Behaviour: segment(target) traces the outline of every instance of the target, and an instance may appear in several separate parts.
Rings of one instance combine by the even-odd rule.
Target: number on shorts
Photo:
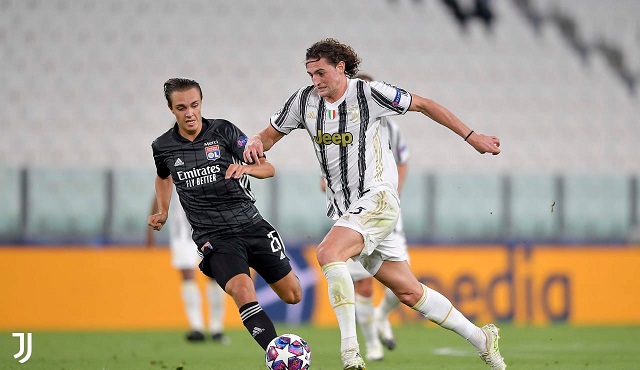
[[[284,247],[280,239],[277,235],[275,235],[276,231],[274,230],[275,231],[270,231],[267,235],[268,238],[271,239],[271,243],[270,243],[272,251],[276,253],[280,251],[284,251]]]

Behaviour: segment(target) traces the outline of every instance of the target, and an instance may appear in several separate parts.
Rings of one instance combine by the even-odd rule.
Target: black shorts
[[[233,235],[224,236],[208,235],[197,241],[203,258],[199,266],[201,271],[207,276],[216,280],[223,289],[230,279],[239,274],[246,274],[250,276],[249,268],[253,268],[269,284],[275,283],[284,277],[292,270],[289,259],[286,255],[284,244],[277,231],[265,219]]]

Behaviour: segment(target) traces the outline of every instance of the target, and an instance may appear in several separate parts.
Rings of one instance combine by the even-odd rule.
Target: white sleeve
[[[303,122],[300,110],[300,99],[301,93],[307,88],[302,88],[292,95],[288,99],[280,110],[270,117],[270,122],[272,127],[281,133],[288,134],[295,129],[303,127]]]
[[[370,105],[372,110],[375,110],[373,116],[376,117],[381,117],[406,114],[410,106],[412,98],[410,93],[403,89],[380,81],[373,81],[369,83],[371,90],[371,97],[374,103]]]

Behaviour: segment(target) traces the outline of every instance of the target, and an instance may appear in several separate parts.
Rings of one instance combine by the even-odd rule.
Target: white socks
[[[419,312],[428,319],[442,327],[453,331],[465,338],[479,350],[486,350],[486,341],[485,336],[481,329],[472,323],[454,307],[448,299],[438,292],[423,285],[424,295],[413,308],[415,310]]]
[[[380,317],[387,317],[393,309],[395,309],[400,303],[400,302],[396,295],[390,289],[385,287],[385,291],[383,299],[380,303],[376,308]]]
[[[202,301],[200,287],[196,280],[182,280],[181,287],[182,297],[188,321],[191,329],[203,332],[205,326],[202,308]],[[208,300],[209,316],[209,328],[211,334],[222,333],[224,325],[225,303],[225,293],[215,281],[209,281],[206,286],[206,295]]]
[[[225,298],[226,294],[222,288],[213,280],[209,280],[206,286],[206,293],[209,304],[209,325],[210,333],[213,334],[222,333],[224,326],[225,304]]]
[[[181,286],[182,297],[188,321],[192,330],[203,331],[204,329],[204,322],[202,312],[202,305],[200,289],[196,281],[194,280],[183,280]]]
[[[322,269],[328,284],[329,299],[337,318],[341,334],[341,353],[348,349],[358,348],[355,313],[355,292],[353,283],[345,262],[335,262],[324,265]]]
[[[373,297],[365,297],[355,293],[355,306],[356,320],[359,325],[368,349],[377,346],[378,346],[379,340],[374,319],[374,312]]]

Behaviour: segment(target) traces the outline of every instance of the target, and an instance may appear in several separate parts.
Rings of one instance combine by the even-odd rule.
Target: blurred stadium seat
[[[0,204],[2,204],[2,211],[0,211],[0,241],[8,241],[18,240],[21,236],[22,227],[21,190],[21,178],[20,171],[14,168],[6,168],[0,165]]]
[[[502,234],[504,211],[501,196],[501,182],[499,177],[481,174],[440,174],[436,176],[435,189],[437,196],[435,200],[435,236],[442,240],[474,240],[495,239]]]
[[[510,204],[511,226],[510,235],[520,239],[543,241],[558,237],[558,227],[560,223],[558,219],[558,212],[559,202],[555,176],[542,174],[518,174],[511,177],[510,188],[511,197]]]
[[[103,233],[107,212],[106,174],[102,170],[72,169],[39,169],[29,171],[28,179],[27,203],[28,207],[25,236],[27,240],[38,242],[46,242],[50,240],[63,240],[82,241],[86,243],[100,243],[104,237]]]
[[[169,128],[172,118],[162,94],[162,82],[173,76],[193,77],[203,84],[205,117],[227,117],[249,135],[263,128],[270,117],[297,88],[309,83],[302,61],[305,49],[320,38],[335,37],[353,46],[363,60],[362,71],[442,103],[476,130],[501,137],[503,154],[496,157],[480,156],[458,138],[415,113],[398,119],[411,152],[411,175],[403,195],[405,226],[410,238],[439,237],[490,238],[502,235],[551,238],[559,233],[602,238],[625,235],[637,220],[621,219],[624,212],[620,197],[626,190],[617,177],[640,176],[636,138],[640,137],[640,94],[631,94],[611,67],[611,61],[595,46],[599,41],[619,48],[628,69],[640,77],[640,48],[636,40],[640,0],[617,0],[614,6],[599,0],[528,0],[542,21],[539,28],[532,27],[520,8],[523,1],[492,1],[495,22],[491,32],[473,22],[462,32],[441,1],[329,0],[322,6],[341,10],[321,19],[303,2],[238,0],[231,2],[184,0],[178,8],[171,0],[102,0],[0,1],[0,53],[4,57],[0,77],[0,98],[6,105],[0,138],[0,167],[12,166],[8,176],[0,179],[0,195],[6,206],[0,213],[0,240],[10,240],[26,226],[26,238],[48,239],[43,234],[64,236],[65,230],[84,238],[96,238],[102,224],[108,226],[107,240],[133,242],[141,239],[154,186],[150,142]],[[324,196],[304,188],[318,185],[307,172],[315,157],[304,132],[293,133],[268,154],[279,172],[274,182],[252,181],[260,210],[269,220],[277,220],[281,232],[303,236],[317,235],[330,224],[324,216]],[[567,208],[560,221],[546,213],[553,174],[585,174],[587,183],[567,179]],[[557,11],[570,17],[588,52],[582,59],[551,17]],[[21,218],[20,185],[13,176],[23,168],[29,170],[27,225],[15,225]],[[595,226],[596,212],[580,202],[589,195],[598,205],[613,204],[611,217]],[[60,168],[73,168],[88,174],[73,173],[87,186],[62,183]],[[481,185],[451,174],[469,172],[486,174]],[[505,199],[500,178],[512,176],[512,200]],[[485,216],[510,200],[509,216]],[[593,186],[589,176],[614,176]],[[462,186],[466,191],[461,202],[452,186]],[[429,190],[428,175],[433,175],[434,189]],[[390,27],[371,27],[372,23],[388,23]],[[114,204],[106,204],[109,193]],[[519,177],[524,171],[533,177]]]
[[[293,239],[308,243],[319,243],[331,227],[333,223],[326,217],[326,203],[325,194],[320,190],[321,178],[319,173],[280,171],[278,175],[278,205],[276,218],[270,220],[282,235],[289,235]]]
[[[154,184],[155,172],[152,167],[144,170],[122,169],[114,170],[112,174],[112,199],[113,208],[108,233],[109,241],[115,243],[140,244],[145,242],[145,231],[147,228],[147,219],[151,212],[152,205],[155,195],[155,186]],[[159,243],[166,235],[157,235],[156,238]]]
[[[632,206],[629,201],[630,187],[630,181],[626,176],[604,175],[573,175],[565,177],[565,217],[566,221],[564,233],[567,237],[582,240],[609,240],[624,237],[630,226],[629,221]]]
[[[404,233],[414,239],[422,240],[431,236],[433,232],[433,226],[431,223],[429,212],[434,201],[430,197],[431,184],[432,178],[425,174],[418,172],[413,172],[409,171],[402,189],[401,198],[401,205],[403,220]]]

